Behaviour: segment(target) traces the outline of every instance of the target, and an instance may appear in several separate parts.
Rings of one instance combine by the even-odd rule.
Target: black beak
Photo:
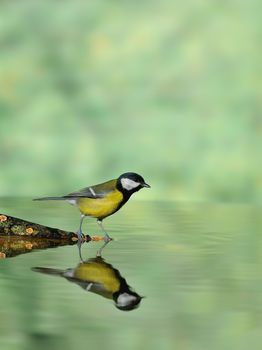
[[[152,188],[151,187],[149,184],[145,183],[141,184],[142,186],[142,187],[148,188]]]

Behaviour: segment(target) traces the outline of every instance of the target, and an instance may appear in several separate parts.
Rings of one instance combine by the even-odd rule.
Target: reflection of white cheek
[[[130,190],[135,188],[139,186],[141,184],[139,183],[127,178],[122,178],[121,181],[122,187],[127,190]]]
[[[136,297],[127,293],[123,293],[122,295],[121,293],[117,299],[117,305],[121,307],[127,306],[128,305],[137,299],[136,298]]]

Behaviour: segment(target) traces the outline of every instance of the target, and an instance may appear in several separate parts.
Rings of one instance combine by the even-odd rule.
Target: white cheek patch
[[[117,305],[121,307],[124,307],[130,304],[137,299],[136,298],[136,297],[127,293],[122,293],[122,295],[121,293],[117,299]]]
[[[135,188],[139,186],[141,184],[138,182],[136,182],[130,179],[126,178],[122,178],[121,181],[122,187],[127,190],[130,190]]]

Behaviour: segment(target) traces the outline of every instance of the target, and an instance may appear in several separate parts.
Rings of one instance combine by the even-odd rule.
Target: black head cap
[[[135,192],[139,190],[144,187],[149,188],[150,188],[150,185],[147,184],[142,176],[136,173],[132,172],[126,172],[119,176],[118,181],[117,179],[117,184],[121,189],[132,192]]]
[[[115,306],[119,309],[123,311],[129,311],[138,308],[143,297],[140,296],[136,293],[132,291],[128,291],[130,292],[125,292],[117,294],[118,295],[113,296],[115,304]]]

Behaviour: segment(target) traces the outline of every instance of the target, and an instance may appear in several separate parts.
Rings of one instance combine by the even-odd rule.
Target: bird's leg
[[[86,215],[82,214],[81,213],[80,224],[79,228],[77,232],[78,238],[77,244],[79,252],[80,259],[83,261],[81,253],[82,237],[84,236],[82,231],[82,227],[83,221],[85,217],[85,216]]]
[[[97,222],[101,229],[104,234],[103,241],[104,239],[104,243],[100,249],[98,250],[97,255],[97,256],[101,256],[102,251],[109,242],[113,240],[108,234],[105,230],[102,224],[102,220],[97,220]]]
[[[79,228],[77,232],[78,237],[78,241],[81,241],[82,237],[84,237],[84,235],[82,231],[82,227],[83,221],[85,217],[84,213],[83,215],[82,213],[80,219],[80,224]]]
[[[104,234],[104,241],[108,243],[109,242],[112,240],[113,240],[108,234],[104,228],[102,222],[102,220],[97,220],[97,222],[101,229]]]

